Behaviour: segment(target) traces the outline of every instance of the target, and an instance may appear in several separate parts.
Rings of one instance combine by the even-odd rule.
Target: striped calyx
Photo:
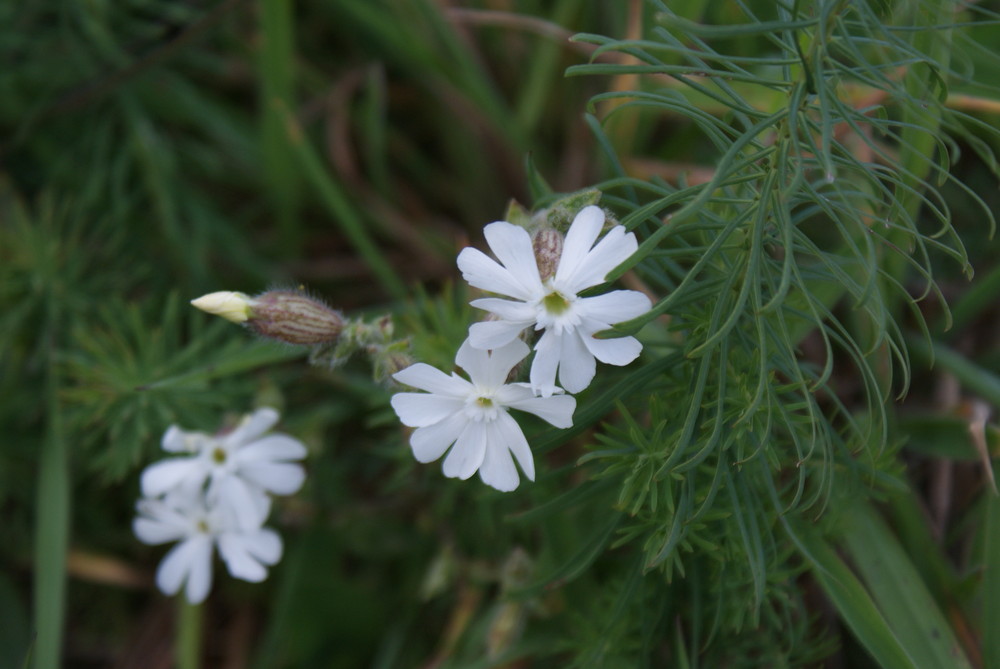
[[[564,239],[563,234],[552,228],[542,228],[536,232],[532,240],[532,244],[540,278],[543,282],[555,274],[562,254]]]
[[[250,316],[245,323],[249,328],[262,336],[297,345],[312,345],[332,343],[339,338],[344,326],[344,320],[340,313],[317,300],[297,291],[287,290],[272,290],[251,299]]]

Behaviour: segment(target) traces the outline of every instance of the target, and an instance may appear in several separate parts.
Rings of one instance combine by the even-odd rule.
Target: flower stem
[[[178,611],[176,645],[177,669],[199,669],[201,656],[203,610],[202,604],[190,604],[182,594],[178,598]]]
[[[41,447],[37,486],[37,522],[35,540],[34,594],[36,637],[34,666],[40,669],[54,669],[60,665],[65,605],[66,578],[65,572],[70,520],[69,456],[63,433],[58,395],[60,382],[55,359],[56,350],[57,312],[54,298],[50,296],[48,303],[48,324],[46,341],[48,364],[46,386],[47,435]]]

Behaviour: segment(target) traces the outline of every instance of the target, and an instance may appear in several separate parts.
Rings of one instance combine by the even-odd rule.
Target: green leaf
[[[942,368],[954,375],[966,390],[974,392],[994,406],[1000,406],[1000,375],[995,374],[979,366],[961,354],[943,344],[936,342],[928,343],[925,339],[911,336],[907,338],[907,343],[915,359],[928,366],[933,364]]]
[[[847,550],[879,608],[898,639],[916,661],[918,667],[930,669],[958,669],[971,666],[955,634],[898,540],[870,504],[864,501],[856,501],[845,509],[839,538]]]
[[[883,669],[915,669],[919,666],[911,654],[896,635],[864,586],[827,542],[812,530],[804,530],[797,535],[805,557],[809,560],[812,573],[844,622],[862,645]]]
[[[986,520],[982,528],[984,554],[983,559],[983,586],[981,592],[983,607],[981,629],[983,637],[983,667],[1000,667],[1000,636],[994,632],[1000,629],[1000,495],[986,493]]]

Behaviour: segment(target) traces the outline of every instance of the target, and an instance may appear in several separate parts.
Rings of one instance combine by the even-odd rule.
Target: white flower
[[[176,594],[183,586],[188,601],[195,605],[205,600],[211,587],[213,548],[217,548],[231,575],[242,580],[259,583],[267,577],[267,567],[278,563],[282,553],[282,543],[278,534],[269,528],[257,527],[245,528],[223,507],[212,507],[201,490],[192,495],[176,492],[157,499],[141,499],[137,504],[138,517],[133,522],[134,533],[144,543],[154,545],[171,542],[179,542],[165,556],[157,569],[156,584],[167,595]]]
[[[228,506],[242,527],[251,528],[261,524],[269,502],[267,494],[292,494],[302,486],[305,474],[302,465],[292,462],[306,457],[306,447],[299,441],[280,433],[265,434],[278,420],[278,412],[269,408],[261,408],[245,418],[237,428],[225,435],[213,436],[198,432],[186,432],[172,425],[163,437],[162,446],[168,452],[191,454],[185,457],[171,458],[152,464],[144,470],[140,482],[145,497],[156,497],[178,489],[191,496],[207,484],[208,503]]]
[[[542,280],[528,233],[522,228],[503,221],[491,223],[484,230],[487,243],[500,262],[496,262],[477,249],[464,248],[458,257],[458,265],[464,277],[472,286],[514,299],[486,298],[471,301],[472,306],[492,312],[498,319],[471,325],[468,339],[476,349],[492,349],[507,344],[528,327],[545,331],[535,345],[536,354],[530,370],[530,382],[534,391],[546,397],[554,392],[557,370],[560,384],[570,393],[580,392],[589,385],[595,374],[595,358],[605,363],[620,366],[628,364],[638,357],[643,345],[633,337],[598,339],[592,335],[617,323],[639,316],[652,308],[649,299],[639,291],[619,290],[592,297],[580,297],[579,293],[605,281],[607,274],[636,251],[637,243],[633,233],[626,233],[624,226],[615,226],[594,246],[606,219],[600,207],[587,206],[577,214],[566,236],[557,269],[552,277]]]
[[[452,447],[443,464],[443,472],[446,476],[467,479],[478,470],[484,483],[502,491],[512,491],[518,486],[519,478],[511,453],[529,480],[534,480],[534,465],[530,448],[518,424],[508,413],[508,407],[529,412],[557,427],[571,427],[576,401],[569,395],[556,395],[545,398],[536,397],[526,384],[506,384],[505,380],[513,367],[528,355],[530,349],[520,339],[514,340],[489,352],[475,349],[466,340],[456,354],[456,362],[469,376],[469,382],[454,373],[450,376],[424,363],[412,365],[392,376],[401,383],[430,393],[398,393],[391,398],[392,407],[405,425],[418,428],[412,434],[410,444],[417,460],[424,463],[435,461]]]

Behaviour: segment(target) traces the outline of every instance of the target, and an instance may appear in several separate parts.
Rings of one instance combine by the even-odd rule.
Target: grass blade
[[[983,586],[982,590],[983,612],[982,624],[983,636],[983,667],[1000,667],[1000,636],[991,631],[1000,629],[1000,496],[992,494],[987,496],[986,511],[983,570]]]
[[[869,504],[860,502],[852,506],[848,515],[850,520],[843,529],[841,539],[878,605],[900,641],[918,661],[918,667],[953,669],[971,666],[954,633],[922,579],[897,539]]]
[[[826,541],[809,532],[803,532],[798,535],[800,546],[812,565],[812,573],[844,622],[863,646],[878,663],[882,667],[889,669],[901,669],[914,668],[918,666],[897,637],[863,585]]]
[[[65,606],[66,564],[70,519],[70,488],[68,454],[63,434],[58,396],[59,380],[52,341],[50,336],[47,381],[47,434],[40,455],[37,494],[37,507],[38,519],[35,538],[34,572],[35,582],[34,600],[36,637],[33,654],[35,669],[57,669],[61,664],[61,652]],[[56,333],[55,300],[50,300],[49,333]]]

